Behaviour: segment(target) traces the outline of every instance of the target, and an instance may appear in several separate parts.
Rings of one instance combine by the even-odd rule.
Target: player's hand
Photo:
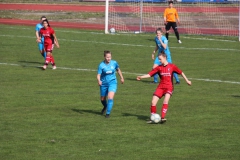
[[[41,39],[37,39],[36,41],[37,43],[41,43]]]
[[[101,86],[102,85],[102,81],[98,81],[98,85]]]
[[[153,52],[152,56],[152,60],[154,60],[155,57]]]
[[[141,76],[137,76],[136,80],[137,79],[139,82],[141,80]]]
[[[54,44],[58,47],[56,48],[60,48],[59,44],[57,43]]]
[[[121,78],[121,84],[125,83],[124,82],[124,78]]]
[[[167,23],[168,22],[164,21],[164,25],[167,25]]]
[[[191,81],[187,81],[187,83],[190,87],[192,85]]]
[[[180,25],[180,21],[178,21],[178,25]]]

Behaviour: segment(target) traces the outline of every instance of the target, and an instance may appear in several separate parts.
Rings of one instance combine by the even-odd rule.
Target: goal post
[[[174,6],[178,11],[181,23],[178,27],[180,33],[187,34],[218,35],[235,36],[239,37],[240,42],[240,0],[174,0]],[[163,21],[163,14],[164,10],[168,7],[168,0],[106,0],[105,23],[105,33],[108,33],[109,28],[115,28],[115,31],[119,33],[150,32],[154,32],[157,27],[165,28]]]

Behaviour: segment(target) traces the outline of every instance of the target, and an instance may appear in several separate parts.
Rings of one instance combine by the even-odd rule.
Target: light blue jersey
[[[167,61],[171,63],[172,63],[170,50],[169,49],[168,45],[168,41],[166,37],[165,36],[161,36],[161,39],[163,43],[167,45],[167,47],[165,50],[164,48],[161,44],[157,36],[155,38],[155,42],[158,47],[158,56],[163,50],[167,56]]]
[[[39,34],[41,28],[43,28],[43,25],[40,23],[38,23],[35,28],[35,31],[38,31]],[[44,38],[42,36],[42,44],[44,42]]]
[[[108,85],[112,83],[117,83],[117,80],[115,72],[116,72],[116,71],[119,67],[118,63],[114,60],[111,60],[108,65],[107,63],[106,65],[105,61],[101,62],[99,65],[98,70],[98,74],[102,75],[100,77],[101,82],[102,80],[102,85]]]

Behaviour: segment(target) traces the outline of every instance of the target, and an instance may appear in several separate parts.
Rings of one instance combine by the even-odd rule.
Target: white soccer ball
[[[159,123],[161,119],[160,115],[156,113],[155,114],[151,114],[150,118],[152,122],[153,121],[155,123]]]
[[[110,33],[115,33],[115,28],[110,28]]]

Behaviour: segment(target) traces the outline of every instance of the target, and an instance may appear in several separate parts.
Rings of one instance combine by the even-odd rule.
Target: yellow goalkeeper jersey
[[[164,12],[164,19],[166,16],[166,21],[169,22],[176,22],[176,19],[178,19],[178,14],[176,9],[174,8],[166,8]]]

